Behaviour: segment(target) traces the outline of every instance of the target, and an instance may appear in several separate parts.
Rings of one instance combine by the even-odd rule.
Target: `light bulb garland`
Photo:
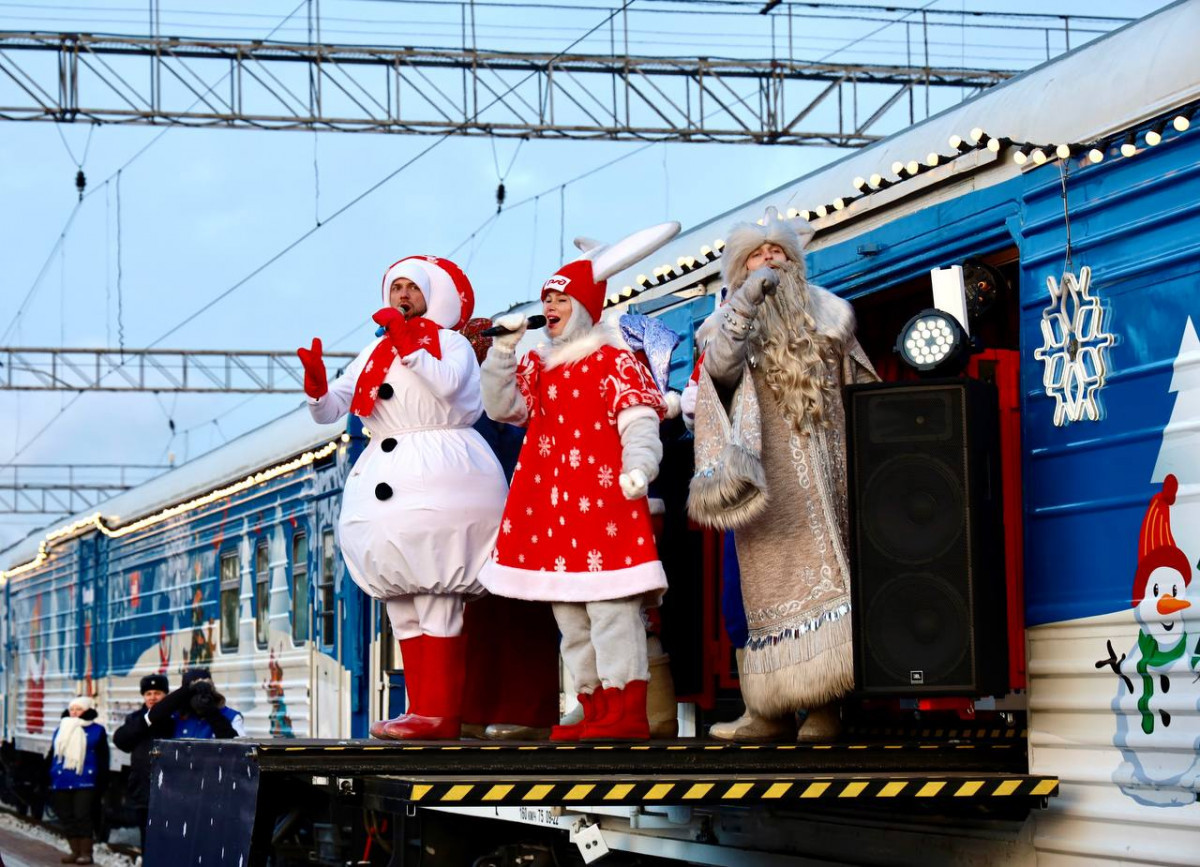
[[[342,444],[349,441],[349,435],[344,433],[340,437],[327,443],[316,450],[308,451],[292,459],[248,476],[243,479],[121,526],[113,528],[106,525],[100,511],[45,535],[39,543],[37,556],[9,570],[0,570],[0,581],[6,581],[37,568],[51,558],[50,548],[55,544],[90,530],[96,530],[109,538],[118,538],[131,534],[212,503],[292,472],[330,455]]]
[[[953,164],[955,160],[977,150],[985,150],[998,155],[1007,150],[1016,166],[1042,166],[1053,160],[1078,159],[1086,165],[1100,164],[1107,156],[1118,153],[1126,159],[1139,153],[1139,131],[1145,129],[1142,138],[1148,148],[1158,147],[1169,130],[1182,134],[1190,129],[1200,104],[1191,104],[1156,119],[1148,125],[1090,142],[1068,142],[1048,143],[1020,142],[1007,137],[991,135],[981,127],[975,127],[965,136],[951,135],[946,142],[953,153],[946,154],[930,151],[923,159],[895,160],[891,163],[891,178],[880,172],[853,177],[851,185],[857,194],[841,196],[810,209],[789,207],[785,213],[776,212],[776,220],[805,220],[823,219],[848,210],[857,201],[938,168]],[[674,263],[667,263],[652,270],[653,279],[640,274],[636,279],[637,287],[631,294],[613,293],[606,298],[605,307],[613,306],[654,286],[662,285],[720,258],[724,247],[724,240],[718,239],[701,247],[698,257],[681,257]],[[767,218],[760,218],[755,222],[762,227],[767,225]]]

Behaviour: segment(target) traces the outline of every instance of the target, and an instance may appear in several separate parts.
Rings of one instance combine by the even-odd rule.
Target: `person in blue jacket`
[[[243,715],[227,706],[224,696],[217,691],[213,683],[210,671],[206,668],[192,668],[184,671],[181,677],[181,686],[151,708],[147,716],[148,721],[152,726],[164,720],[174,721],[173,738],[212,739],[225,739],[246,735]]]
[[[50,755],[50,783],[53,805],[70,847],[70,853],[60,860],[66,864],[93,864],[94,814],[109,771],[109,754],[107,733],[102,725],[98,723],[94,700],[88,696],[80,696],[72,700],[52,739]]]

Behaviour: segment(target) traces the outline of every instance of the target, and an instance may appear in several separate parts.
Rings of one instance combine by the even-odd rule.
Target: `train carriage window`
[[[297,643],[309,640],[309,588],[307,539],[305,533],[298,532],[293,535],[292,546],[291,616],[293,641]]]
[[[321,640],[324,645],[331,646],[336,643],[336,605],[334,585],[335,548],[333,530],[327,529],[322,532],[322,555],[321,572],[319,578],[319,595],[321,626]]]
[[[268,545],[266,540],[261,540],[256,548],[255,569],[256,641],[260,647],[267,647],[269,635],[269,607],[270,575]]]
[[[220,563],[220,646],[223,651],[236,651],[239,643],[240,564],[238,553],[234,551],[221,555]]]

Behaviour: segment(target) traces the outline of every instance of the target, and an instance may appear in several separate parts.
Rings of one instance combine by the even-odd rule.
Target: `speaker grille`
[[[1003,688],[997,677],[1006,655],[1003,632],[997,635],[993,623],[1003,623],[1005,609],[1002,528],[990,478],[998,478],[995,391],[980,382],[957,380],[918,384],[898,383],[850,387],[847,398],[856,672],[859,690],[872,693],[986,694]]]
[[[883,584],[875,594],[866,616],[866,632],[868,647],[868,665],[881,668],[888,678],[902,684],[933,686],[970,683],[969,649],[971,636],[970,612],[962,597],[961,590],[941,576],[925,573],[901,574]]]
[[[966,522],[961,476],[941,461],[927,456],[906,455],[887,460],[868,479],[864,496],[864,507],[861,518],[866,535],[879,554],[907,564],[919,564],[942,556],[962,537]]]

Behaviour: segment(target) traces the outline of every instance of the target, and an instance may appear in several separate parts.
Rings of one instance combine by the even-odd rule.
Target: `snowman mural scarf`
[[[1153,734],[1155,726],[1154,716],[1149,706],[1154,693],[1154,679],[1147,669],[1161,669],[1182,658],[1186,650],[1186,634],[1182,636],[1172,649],[1162,650],[1154,637],[1143,631],[1138,634],[1138,649],[1141,656],[1135,666],[1142,678],[1143,690],[1137,704],[1141,717],[1141,729],[1147,734]]]

